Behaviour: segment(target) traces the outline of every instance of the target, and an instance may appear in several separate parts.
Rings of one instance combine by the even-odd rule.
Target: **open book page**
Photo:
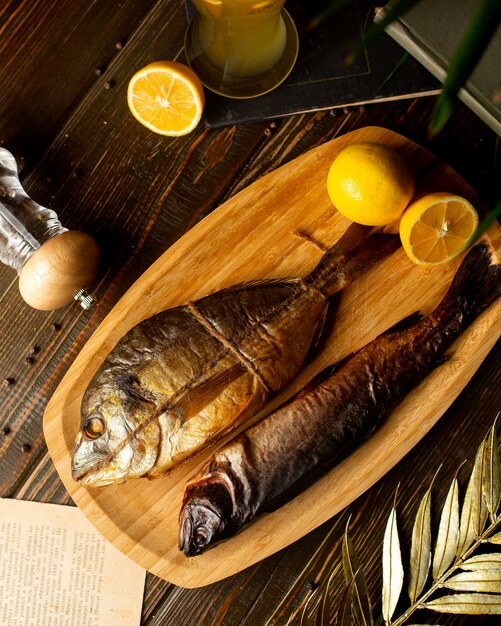
[[[0,498],[0,624],[14,626],[138,626],[140,622],[146,571],[133,562],[99,534],[79,509],[73,507]]]

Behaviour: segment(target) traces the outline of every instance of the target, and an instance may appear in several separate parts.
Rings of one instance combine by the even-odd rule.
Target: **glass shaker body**
[[[30,257],[47,241],[53,237],[67,231],[61,224],[55,212],[36,203],[25,192],[19,180],[16,160],[11,153],[4,148],[0,148],[0,261],[20,272]]]
[[[16,270],[19,275],[19,290],[24,300],[32,307],[43,310],[51,310],[66,305],[74,299],[79,301],[83,308],[88,308],[93,302],[93,298],[84,289],[94,278],[98,269],[100,257],[99,247],[91,236],[79,231],[70,231],[61,224],[56,213],[52,210],[42,206],[30,198],[23,188],[19,179],[17,164],[13,155],[4,148],[0,148],[0,261]]]

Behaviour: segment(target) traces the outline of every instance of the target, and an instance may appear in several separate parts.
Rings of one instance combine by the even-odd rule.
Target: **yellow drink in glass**
[[[246,77],[259,75],[274,67],[284,53],[286,41],[286,31],[284,21],[280,14],[284,0],[193,0],[201,16],[199,31],[200,42],[208,59],[220,70],[233,76]]]
[[[297,33],[290,17],[283,7],[285,0],[192,0],[198,12],[190,25],[186,41],[187,60],[205,85],[216,92],[233,97],[249,97],[268,91],[281,82],[287,76],[295,61],[297,53]]]

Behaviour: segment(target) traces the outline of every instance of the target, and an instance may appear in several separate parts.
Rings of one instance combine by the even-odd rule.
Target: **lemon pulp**
[[[463,252],[478,225],[478,216],[476,211],[469,201],[460,196],[445,192],[436,192],[425,195],[411,203],[402,216],[399,227],[399,234],[405,251],[411,260],[421,265],[435,265],[450,261]]]

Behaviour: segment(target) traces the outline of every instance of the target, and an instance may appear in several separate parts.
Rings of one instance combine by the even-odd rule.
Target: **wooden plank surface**
[[[395,102],[292,117],[270,123],[256,123],[209,132],[202,125],[190,136],[173,140],[154,136],[130,119],[125,100],[127,77],[143,64],[159,58],[180,58],[186,21],[181,1],[161,0],[152,3],[70,0],[48,3],[37,0],[6,0],[0,7],[2,93],[0,97],[0,140],[27,161],[22,181],[36,199],[56,210],[68,227],[83,227],[96,236],[105,255],[96,286],[99,303],[86,314],[75,305],[52,313],[39,313],[24,305],[18,294],[13,270],[0,266],[0,377],[14,377],[15,385],[0,388],[0,495],[65,504],[73,504],[49,457],[42,432],[42,417],[49,398],[90,336],[124,292],[172,243],[219,204],[270,171],[326,141],[363,126],[378,125],[397,131],[425,146],[459,172],[490,206],[499,198],[499,139],[469,109],[458,103],[444,131],[432,141],[426,135],[434,98]],[[500,369],[501,351],[499,341],[459,398],[418,445],[381,480],[345,510],[297,542],[229,579],[198,589],[182,589],[150,574],[147,578],[142,624],[176,626],[286,624],[305,600],[312,587],[339,564],[340,542],[348,516],[352,515],[352,536],[366,574],[375,613],[380,612],[381,548],[384,526],[398,485],[401,541],[408,544],[418,501],[441,463],[442,468],[435,484],[433,510],[435,528],[450,478],[463,460],[467,460],[459,475],[462,490],[471,465],[472,455],[501,405]],[[51,75],[50,57],[56,43],[72,61],[72,72]],[[440,616],[439,623],[459,625],[496,624],[496,617]],[[129,28],[123,31],[119,9],[129,5]],[[44,18],[43,7],[56,7],[60,21]],[[420,612],[420,623],[437,623],[436,614]],[[32,345],[40,347],[31,365],[24,362]],[[30,40],[30,55],[15,53],[24,40]],[[101,78],[93,75],[94,64],[107,67]],[[341,592],[342,576],[333,578],[334,593]],[[115,42],[125,33],[124,47],[117,52]],[[114,82],[110,90],[103,88],[107,80]],[[80,13],[85,20],[69,18]],[[23,453],[23,443],[32,447]]]
[[[330,247],[350,224],[333,207],[326,193],[327,171],[339,150],[357,141],[377,141],[397,149],[409,164],[417,181],[416,194],[441,190],[464,195],[480,210],[480,199],[459,176],[430,153],[395,133],[378,127],[366,127],[326,143],[260,179],[232,198],[190,231],[145,272],[116,305],[81,352],[49,402],[44,418],[44,433],[54,463],[72,498],[98,529],[119,548],[144,567],[171,582],[187,587],[203,586],[233,574],[270,555],[306,534],[348,505],[388,471],[420,440],[459,394],[501,333],[501,300],[469,328],[453,348],[449,362],[418,387],[367,442],[317,484],[279,510],[262,517],[237,536],[196,558],[188,559],[178,551],[178,516],[185,482],[210,455],[214,447],[156,480],[142,480],[101,488],[86,488],[72,480],[70,470],[73,444],[80,425],[80,403],[86,387],[111,348],[137,323],[159,312],[240,282],[273,277],[304,276],[318,261],[322,252],[295,234],[301,232]],[[432,268],[420,268],[408,260],[402,249],[342,291],[326,346],[300,376],[260,413],[265,415],[298,390],[318,372],[356,350],[382,332],[416,310],[431,311],[447,289],[458,263]],[[496,233],[493,242],[501,248],[501,230]]]
[[[114,64],[141,20],[155,4],[155,0],[144,0],[140,3],[129,0],[117,4],[110,2],[61,2],[57,0],[3,1],[0,7],[0,57],[4,61],[0,67],[0,77],[3,85],[9,85],[0,94],[2,140],[31,166],[37,157],[44,153],[50,143],[75,108],[92,88],[102,90],[109,79],[106,73],[110,65]],[[91,40],[92,46],[85,45]]]

